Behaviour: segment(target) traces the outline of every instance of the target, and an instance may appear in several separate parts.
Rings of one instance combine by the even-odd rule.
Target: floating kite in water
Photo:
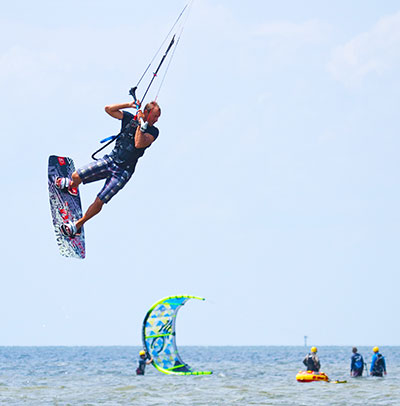
[[[147,313],[143,322],[142,338],[144,347],[148,356],[153,358],[153,365],[160,371],[167,374],[186,375],[200,375],[211,374],[211,371],[196,371],[184,362],[182,360],[178,352],[176,345],[176,340],[175,323],[178,310],[190,299],[206,300],[203,298],[192,296],[174,296],[165,298],[154,304]]]

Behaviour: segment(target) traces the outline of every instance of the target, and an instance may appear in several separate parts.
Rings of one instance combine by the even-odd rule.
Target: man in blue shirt
[[[354,377],[357,377],[362,376],[363,372],[364,365],[364,361],[362,355],[358,353],[358,349],[354,346],[352,350],[353,354],[351,358],[351,364],[350,375]]]
[[[386,366],[385,359],[379,352],[379,348],[374,346],[373,350],[374,354],[372,358],[370,370],[370,375],[373,376],[382,377],[382,376],[387,374],[386,370]]]
[[[61,232],[66,236],[72,238],[79,233],[84,223],[100,212],[104,204],[109,202],[114,195],[125,186],[134,172],[138,160],[149,146],[156,140],[160,131],[154,126],[161,114],[161,110],[156,101],[146,104],[143,112],[139,110],[136,118],[130,113],[121,109],[137,107],[134,102],[110,105],[105,107],[105,111],[111,116],[122,121],[121,130],[113,150],[110,154],[79,169],[72,174],[72,180],[68,178],[56,178],[55,185],[60,189],[65,189],[72,194],[77,194],[77,188],[83,181],[83,184],[105,179],[105,183],[95,200],[83,216],[74,223],[70,222],[61,226]]]

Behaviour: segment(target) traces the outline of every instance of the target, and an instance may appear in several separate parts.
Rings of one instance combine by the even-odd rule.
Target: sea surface
[[[323,371],[333,380],[347,380],[347,383],[339,384],[321,382],[297,383],[294,376],[302,367],[302,360],[308,349],[304,347],[198,347],[182,346],[179,350],[184,361],[199,370],[213,370],[213,376],[168,376],[158,372],[151,364],[147,367],[145,376],[135,376],[139,347],[0,347],[0,404],[11,405],[163,405],[231,405],[338,405],[342,406],[363,405],[400,405],[400,347],[381,347],[381,352],[386,358],[388,374],[385,378],[364,377],[360,378],[349,378],[351,347],[318,347]],[[358,347],[369,365],[372,354],[371,347]]]

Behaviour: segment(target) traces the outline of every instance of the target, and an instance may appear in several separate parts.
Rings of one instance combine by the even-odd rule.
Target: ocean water
[[[388,374],[385,378],[364,377],[360,378],[349,378],[351,347],[318,347],[323,371],[333,380],[348,380],[344,385],[320,382],[308,383],[296,383],[295,376],[302,367],[302,360],[308,350],[304,347],[198,347],[182,346],[179,351],[184,361],[199,370],[213,370],[213,376],[168,376],[158,372],[151,364],[147,367],[145,376],[135,376],[139,347],[0,347],[0,404],[9,405],[152,405],[215,405],[336,405],[340,406],[365,405],[400,405],[400,347],[382,347],[381,351],[386,358]],[[371,347],[358,347],[369,365],[372,354]]]

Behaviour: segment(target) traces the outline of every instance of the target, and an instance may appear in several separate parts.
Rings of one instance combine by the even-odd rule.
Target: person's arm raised
[[[121,120],[122,120],[123,116],[123,112],[120,110],[127,108],[136,108],[136,105],[134,101],[131,102],[118,104],[114,104],[105,106],[105,110],[108,114],[114,118]]]

